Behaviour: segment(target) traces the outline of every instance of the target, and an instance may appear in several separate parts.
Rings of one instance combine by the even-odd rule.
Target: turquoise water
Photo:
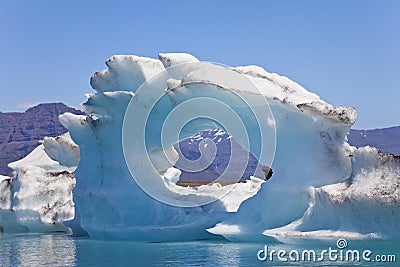
[[[92,240],[88,238],[77,238],[60,234],[50,235],[0,235],[0,266],[400,266],[397,262],[388,263],[368,262],[363,261],[357,262],[333,261],[326,260],[319,262],[281,262],[275,258],[273,261],[267,260],[262,262],[257,259],[257,252],[263,249],[264,245],[268,245],[268,250],[284,250],[288,251],[295,250],[312,250],[321,251],[330,247],[337,249],[335,241],[317,242],[306,242],[300,245],[290,245],[278,243],[269,244],[257,243],[234,243],[221,240],[215,241],[207,241],[164,243],[147,243],[120,241],[106,241]],[[371,259],[375,255],[395,255],[398,262],[400,262],[400,239],[390,241],[348,241],[348,249],[363,251],[367,249],[373,252]]]

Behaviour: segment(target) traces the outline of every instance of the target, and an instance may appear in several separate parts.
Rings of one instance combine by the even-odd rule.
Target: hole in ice
[[[198,197],[206,197],[218,199],[226,211],[231,212],[236,212],[239,208],[242,202],[256,194],[261,187],[262,183],[269,179],[272,174],[272,169],[267,166],[262,166],[255,157],[241,146],[234,138],[234,137],[219,129],[203,131],[174,145],[175,150],[179,153],[179,158],[173,168],[168,169],[165,173],[161,174],[164,178],[168,189],[183,196],[188,196],[193,201]]]
[[[217,183],[223,186],[235,183],[248,181],[252,175],[253,176],[267,181],[272,175],[272,168],[260,165],[257,159],[237,142],[234,137],[219,129],[215,129],[201,132],[180,142],[174,146],[180,157],[173,167],[181,170],[181,174],[176,184],[180,186],[187,186],[194,187],[208,184]]]

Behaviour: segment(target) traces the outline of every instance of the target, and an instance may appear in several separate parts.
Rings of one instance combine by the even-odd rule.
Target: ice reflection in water
[[[76,250],[75,241],[70,237],[63,235],[29,235],[31,236],[23,235],[4,235],[0,237],[0,265],[5,266],[76,266]]]

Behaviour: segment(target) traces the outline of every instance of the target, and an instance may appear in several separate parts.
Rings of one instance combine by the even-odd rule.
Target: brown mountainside
[[[40,104],[29,109],[22,113],[15,112],[5,113],[0,112],[0,175],[12,175],[12,170],[6,166],[9,163],[21,159],[27,155],[41,143],[38,142],[46,136],[54,137],[65,133],[67,130],[59,123],[58,116],[66,112],[70,112],[76,114],[83,114],[82,112],[73,108],[67,106],[61,103],[47,103],[45,104]]]

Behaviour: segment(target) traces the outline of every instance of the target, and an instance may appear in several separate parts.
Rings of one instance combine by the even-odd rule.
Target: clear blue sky
[[[189,52],[201,59],[235,66],[253,64],[261,66],[267,70],[287,76],[319,95],[326,101],[335,105],[353,106],[357,108],[359,116],[355,128],[373,128],[400,125],[400,1],[337,0],[333,1],[222,1],[144,1],[0,0],[0,111],[19,111],[32,103],[61,101],[74,107],[85,101],[84,94],[92,91],[88,80],[94,72],[105,68],[104,61],[113,54],[132,54],[154,57],[160,52]]]

